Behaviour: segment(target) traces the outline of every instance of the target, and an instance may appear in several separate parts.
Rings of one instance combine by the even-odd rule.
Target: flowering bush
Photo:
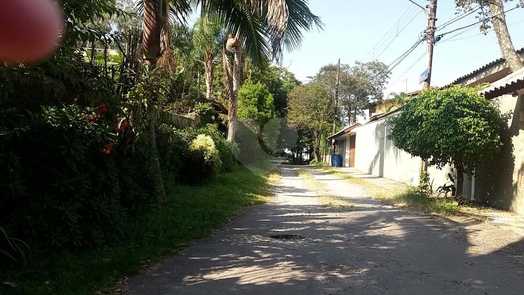
[[[216,147],[213,139],[211,136],[203,134],[199,134],[191,143],[189,147],[190,152],[190,156],[192,160],[192,165],[195,165],[189,169],[192,169],[194,167],[199,167],[195,171],[197,175],[193,175],[194,178],[199,178],[208,177],[215,174],[220,171],[221,165],[221,161],[219,152]]]
[[[192,142],[190,146],[190,150],[193,151],[198,151],[202,153],[206,161],[213,161],[217,159],[219,159],[219,155],[218,151],[215,146],[215,144],[211,136],[202,134],[199,134]]]

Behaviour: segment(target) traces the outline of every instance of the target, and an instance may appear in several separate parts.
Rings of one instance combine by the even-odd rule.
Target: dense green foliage
[[[326,88],[318,83],[311,83],[303,86],[296,87],[289,95],[289,123],[299,129],[305,129],[310,131],[312,136],[312,145],[316,161],[321,161],[321,150],[325,143],[325,139],[331,130],[332,120],[334,113],[333,102]]]
[[[106,283],[130,269],[137,269],[144,259],[166,253],[180,242],[202,234],[223,221],[239,208],[254,201],[252,194],[263,186],[264,180],[244,170],[224,177],[227,172],[237,171],[239,159],[250,164],[265,160],[267,155],[260,148],[260,134],[247,126],[243,127],[244,140],[235,145],[226,141],[228,95],[219,56],[225,45],[227,32],[239,32],[244,49],[242,70],[250,76],[241,108],[248,111],[241,114],[264,124],[276,115],[287,115],[287,93],[298,83],[292,74],[281,68],[268,66],[270,57],[278,57],[283,46],[296,47],[303,31],[320,23],[303,0],[286,1],[286,17],[277,18],[269,10],[284,8],[270,1],[261,1],[255,10],[253,4],[235,1],[207,1],[195,6],[193,1],[165,1],[171,21],[161,18],[162,31],[147,32],[147,26],[143,26],[146,6],[136,8],[132,0],[63,0],[62,4],[66,24],[61,46],[52,57],[36,65],[0,65],[0,189],[4,192],[0,200],[0,262],[9,272],[9,277],[0,276],[0,282],[14,280],[20,287],[8,290],[24,293],[75,294],[91,292],[97,280]],[[183,21],[188,13],[199,8],[207,23],[201,21],[192,29]],[[161,34],[161,44],[141,45],[146,35]],[[158,45],[162,48],[161,57],[144,59]],[[106,250],[116,262],[109,263],[103,259]],[[63,255],[67,258],[63,264],[54,260]],[[271,127],[278,135],[281,125]],[[197,184],[203,188],[188,187]]]
[[[275,66],[259,66],[253,68],[248,74],[248,79],[251,81],[256,81],[263,84],[273,96],[273,103],[275,107],[275,113],[276,117],[281,118],[287,117],[288,99],[288,95],[291,90],[300,84],[300,83],[291,72],[284,68]]]
[[[385,87],[389,79],[390,73],[386,65],[378,61],[374,61],[364,63],[356,61],[355,65],[341,64],[339,73],[338,65],[331,64],[322,67],[315,78],[315,82],[321,84],[333,95],[338,94],[337,111],[335,119],[338,123],[348,124],[350,122],[355,122],[358,116],[363,115],[371,103],[379,102],[382,100]],[[337,88],[337,75],[339,79]]]
[[[2,281],[17,283],[16,289],[4,284],[0,284],[0,293],[18,295],[26,294],[41,295],[90,295],[103,288],[112,288],[115,281],[121,279],[121,274],[131,274],[140,270],[145,263],[150,264],[155,263],[163,257],[174,253],[193,239],[205,237],[213,230],[229,220],[243,207],[260,203],[263,197],[269,194],[264,176],[243,168],[238,167],[231,173],[222,174],[200,186],[177,185],[172,187],[166,204],[157,210],[150,211],[146,214],[135,215],[126,228],[127,235],[121,243],[100,248],[93,248],[79,252],[66,252],[52,253],[27,267],[22,271],[7,271],[2,268]]]
[[[391,120],[392,128],[392,135],[395,145],[413,155],[429,161],[430,164],[441,166],[448,164],[464,165],[466,169],[474,169],[481,161],[490,160],[502,147],[501,134],[503,123],[502,117],[498,109],[478,93],[478,89],[464,86],[454,86],[446,89],[433,89],[425,91],[413,98],[402,108],[402,112]]]
[[[266,87],[259,82],[257,84],[250,81],[246,81],[239,90],[238,98],[239,102],[238,108],[238,115],[240,120],[251,120],[255,122],[260,126],[262,126],[274,117],[274,100],[272,95]]]

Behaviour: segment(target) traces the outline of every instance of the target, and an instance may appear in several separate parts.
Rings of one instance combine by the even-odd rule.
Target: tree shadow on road
[[[363,199],[356,201],[354,207],[339,209],[319,205],[285,206],[274,204],[264,205],[234,221],[228,229],[216,233],[213,237],[196,242],[182,253],[159,265],[147,273],[130,280],[130,294],[362,294],[521,294],[524,287],[524,238],[510,242],[497,240],[496,233],[487,240],[477,236],[483,225],[476,221],[464,224],[398,209]],[[279,187],[281,192],[305,196],[308,190],[298,190],[293,187]],[[293,237],[287,240],[275,239],[270,236]]]

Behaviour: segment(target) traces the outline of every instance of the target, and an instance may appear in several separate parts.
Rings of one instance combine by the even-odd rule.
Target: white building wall
[[[356,135],[355,156],[355,168],[363,172],[378,176],[382,176],[381,169],[381,154],[383,143],[383,125],[378,124],[378,122],[371,122],[369,123],[358,127],[353,131]]]
[[[353,131],[356,135],[356,147],[355,168],[359,170],[375,176],[387,178],[415,186],[419,184],[421,159],[399,149],[394,145],[389,132],[390,128],[387,124],[386,119],[381,119],[358,127]],[[441,170],[435,167],[429,167],[428,171],[434,189],[448,182],[448,178],[449,166]]]
[[[508,126],[512,132],[512,139],[514,163],[512,181],[513,193],[513,201],[511,205],[511,209],[519,214],[524,215],[524,90],[520,90],[520,96],[506,95],[495,98],[494,102],[503,114],[511,114]]]
[[[386,124],[385,125],[386,134],[384,163],[384,177],[410,184],[415,186],[419,184],[420,169],[421,161],[419,157],[414,157],[410,154],[396,147],[393,143],[390,133],[391,127]]]

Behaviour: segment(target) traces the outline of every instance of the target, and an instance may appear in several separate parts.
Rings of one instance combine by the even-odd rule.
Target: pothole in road
[[[305,237],[301,235],[295,234],[276,234],[268,236],[271,237],[269,238],[280,240],[301,240],[305,239]]]

